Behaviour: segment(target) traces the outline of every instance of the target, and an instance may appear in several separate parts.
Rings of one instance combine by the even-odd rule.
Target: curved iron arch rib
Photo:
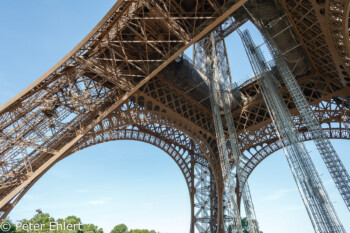
[[[251,158],[243,165],[243,169],[241,171],[241,184],[240,194],[242,189],[242,188],[255,168],[266,158],[273,153],[283,148],[280,140],[276,140],[269,144],[266,144],[253,154]],[[345,128],[333,128],[329,127],[324,129],[325,134],[328,139],[350,139],[350,129]],[[310,132],[305,131],[299,133],[299,137],[302,142],[306,141],[313,140],[312,136]],[[252,152],[247,152],[250,153]]]
[[[350,123],[348,118],[345,117],[349,108],[345,98],[335,97],[326,101],[322,101],[315,106],[312,106],[315,114],[323,128],[326,136],[330,139],[350,139],[350,130],[346,125]],[[244,150],[243,163],[240,191],[241,191],[249,176],[260,162],[274,152],[282,148],[282,146],[273,128],[273,124],[267,124],[258,131],[254,131],[255,137],[254,136],[255,144]],[[305,141],[312,140],[311,134],[307,130],[300,116],[294,116],[294,123],[295,121],[299,132],[299,137],[301,141]],[[271,131],[267,135],[262,132],[269,129]],[[254,135],[251,131],[250,134]]]
[[[74,151],[76,151],[98,144],[109,141],[120,140],[133,140],[145,142],[153,145],[159,148],[168,154],[176,163],[182,172],[186,181],[189,191],[191,203],[191,228],[204,229],[207,231],[211,228],[208,222],[212,221],[210,213],[211,208],[210,204],[213,201],[210,196],[212,194],[203,190],[203,186],[208,188],[212,185],[215,185],[210,178],[212,176],[209,164],[200,148],[195,142],[182,132],[172,127],[149,123],[140,125],[124,126],[118,128],[104,131],[86,138],[82,142],[78,144]],[[168,135],[173,135],[173,137],[169,139]]]
[[[80,140],[74,146],[71,152],[63,156],[60,160],[68,156],[77,151],[96,144],[114,140],[124,140],[128,139],[142,141],[149,143],[158,147],[170,155],[178,165],[184,176],[190,192],[192,216],[191,228],[199,228],[208,229],[212,227],[210,223],[216,221],[211,218],[219,216],[209,213],[212,208],[210,203],[217,201],[212,199],[210,192],[205,192],[202,188],[196,189],[200,186],[212,186],[216,187],[215,176],[212,174],[210,161],[212,149],[208,142],[211,142],[211,138],[205,138],[192,127],[183,122],[175,115],[167,114],[167,110],[159,106],[148,97],[140,93],[128,99],[119,109],[114,111],[99,123]],[[38,179],[23,189],[20,196],[9,203],[8,208],[3,210],[2,218],[4,218],[21,198]],[[205,170],[204,176],[209,178],[203,179],[203,174],[198,173]],[[40,163],[46,162],[43,158]]]
[[[208,181],[212,175],[210,169],[209,164],[206,160],[204,155],[198,145],[182,132],[171,127],[152,124],[144,124],[144,127],[138,125],[130,126],[124,126],[117,128],[104,131],[99,134],[92,134],[88,137],[84,138],[74,149],[67,157],[82,149],[105,142],[119,140],[132,140],[141,141],[156,146],[165,152],[176,162],[183,174],[188,187],[191,203],[191,227],[207,229],[210,227],[206,222],[207,218],[199,217],[202,212],[208,212],[203,214],[209,216],[210,206],[210,192],[200,192],[203,190],[197,188],[199,184]],[[6,217],[8,214],[29,189],[44,175],[44,173],[25,188],[17,198],[7,205],[2,217]],[[170,131],[166,134],[172,134],[175,140],[169,139],[157,133],[156,127],[163,132],[166,131]],[[202,174],[199,173],[203,170],[207,171]],[[181,141],[176,141],[177,138]]]
[[[73,153],[91,146],[106,142],[120,140],[132,140],[144,142],[155,146],[167,153],[177,164],[182,172],[186,180],[189,190],[193,187],[190,175],[191,165],[191,160],[196,159],[195,161],[201,161],[201,165],[210,169],[209,164],[205,158],[205,156],[195,142],[193,141],[186,135],[180,131],[167,126],[151,124],[155,127],[153,128],[158,128],[159,130],[153,132],[141,125],[135,125],[131,126],[124,126],[104,131],[97,134],[90,135],[76,145],[73,151]],[[174,135],[173,140],[167,138],[164,134],[170,134]],[[185,144],[180,139],[185,139],[189,144]]]
[[[332,43],[336,52],[338,56],[341,61],[342,66],[340,68],[343,73],[344,74],[348,73],[344,79],[348,84],[349,87],[350,79],[349,75],[350,71],[350,53],[349,30],[349,25],[350,1],[345,1],[341,2],[333,0],[328,0],[326,12],[328,21],[328,25],[329,29],[328,32],[332,40]]]

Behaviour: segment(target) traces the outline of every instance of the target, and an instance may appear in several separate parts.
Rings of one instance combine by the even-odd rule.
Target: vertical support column
[[[349,130],[350,128],[350,114],[349,107],[345,112],[343,116],[343,123],[346,129]],[[345,98],[344,103],[344,104],[347,103],[350,105],[350,98],[349,96]]]
[[[263,75],[260,82],[260,87],[271,118],[275,126],[278,135],[282,143],[286,157],[296,182],[314,228],[316,232],[340,233],[345,231],[337,216],[337,215],[314,165],[303,143],[299,142],[298,133],[288,109],[284,101],[274,80],[274,78],[267,65],[264,57],[259,48],[256,48],[248,31],[240,32],[239,33],[245,46],[247,54],[251,63],[256,76]]]
[[[307,100],[297,82],[292,72],[285,61],[283,57],[278,50],[273,44],[273,40],[267,30],[264,27],[262,31],[266,43],[274,60],[284,82],[303,120],[312,136],[318,150],[329,172],[349,211],[350,211],[350,177],[348,173],[329,139],[325,135]]]
[[[220,110],[219,106],[220,102],[220,88],[219,83],[220,79],[219,72],[219,66],[217,57],[216,46],[216,42],[213,31],[210,35],[210,43],[208,47],[208,53],[207,58],[210,63],[207,67],[213,67],[213,72],[209,73],[209,85],[211,105],[212,109],[218,147],[222,170],[223,177],[225,186],[225,190],[228,194],[229,199],[231,207],[234,213],[235,222],[234,224],[237,232],[242,233],[241,221],[239,212],[237,204],[237,200],[235,190],[235,186],[233,178],[231,174],[231,167],[229,161],[228,154],[228,150],[226,146],[226,140],[223,128],[222,119],[220,114]],[[209,50],[210,47],[212,51]]]
[[[244,204],[246,214],[248,222],[249,232],[252,233],[259,233],[259,226],[257,221],[256,218],[254,206],[253,204],[249,186],[247,181],[246,183],[243,190],[242,196]]]
[[[237,199],[237,194],[239,182],[240,172],[240,150],[231,111],[231,103],[235,100],[231,92],[231,87],[236,87],[232,81],[227,54],[226,48],[224,40],[217,36],[218,32],[214,31],[210,36],[205,38],[194,46],[194,64],[201,74],[208,76],[203,78],[209,85],[211,102],[217,136],[219,153],[221,157],[223,171],[225,182],[225,187],[223,199],[223,214],[225,230],[230,232],[237,231],[241,228],[241,223]],[[225,113],[226,125],[228,132],[228,139],[225,138],[226,136],[224,132],[222,119],[219,106],[223,107]],[[236,174],[231,174],[232,164],[235,164],[235,170]],[[234,177],[237,177],[237,183],[235,182]],[[206,62],[203,61],[206,56]],[[229,152],[231,156],[229,159]]]
[[[195,184],[195,171],[194,169],[196,161],[195,160],[193,152],[193,142],[191,142],[191,148],[192,150],[190,155],[191,157],[191,163],[190,161],[191,166],[190,170],[191,182],[190,196],[191,208],[191,218],[190,233],[194,233],[195,229],[195,225],[194,225],[196,220],[195,215],[195,195],[196,191]]]
[[[240,160],[241,152],[239,146],[238,139],[233,120],[231,110],[230,104],[232,101],[230,97],[230,93],[229,90],[222,90],[223,96],[224,96],[223,101],[225,115],[226,123],[229,134],[229,139],[231,147],[232,156],[235,161],[236,174],[237,180],[237,193],[240,189],[239,185],[241,184],[240,179],[240,166],[241,162]],[[249,188],[246,181],[245,187],[242,194],[245,208],[248,220],[249,230],[250,228],[250,233],[259,233],[259,228],[257,222],[252,200]]]
[[[217,225],[217,211],[215,208],[211,208],[216,205],[215,195],[217,195],[216,190],[214,179],[212,174],[209,168],[202,165],[198,163],[194,163],[193,171],[194,177],[193,185],[194,195],[194,199],[193,214],[194,222],[193,224],[195,233],[205,233],[209,232],[214,233]]]

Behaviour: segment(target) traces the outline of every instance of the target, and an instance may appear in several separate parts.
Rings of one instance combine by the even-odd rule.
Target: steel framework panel
[[[329,199],[328,195],[309,155],[303,143],[300,142],[297,136],[297,132],[289,112],[280,94],[271,72],[269,72],[268,66],[260,49],[254,45],[253,41],[248,31],[239,32],[246,49],[247,54],[251,63],[256,76],[262,75],[260,85],[262,93],[278,135],[284,147],[286,157],[293,174],[311,221],[316,232],[346,232],[340,222],[332,204]]]

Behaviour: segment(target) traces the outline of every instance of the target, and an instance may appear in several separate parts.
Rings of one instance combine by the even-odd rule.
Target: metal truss
[[[184,87],[170,82],[160,71],[172,62],[187,48],[206,36],[214,29],[218,59],[217,69],[225,75],[229,75],[229,65],[226,58],[224,38],[249,19],[240,6],[247,0],[189,0],[184,1],[170,0],[122,0],[117,2],[101,21],[81,42],[56,65],[26,89],[0,108],[0,222],[4,219],[23,196],[54,164],[78,150],[106,141],[127,139],[145,141],[166,151],[179,166],[184,175],[190,191],[192,210],[191,232],[223,232],[232,220],[233,214],[225,190],[212,112],[204,100],[199,100]],[[298,40],[313,66],[311,71],[296,80],[328,138],[349,138],[349,99],[349,36],[348,32],[349,2],[331,0],[326,4],[321,1],[280,0],[282,7],[280,15],[287,15],[285,19],[293,32],[289,39]],[[242,196],[244,184],[255,167],[270,154],[283,146],[274,129],[257,80],[252,79],[235,89],[242,98],[231,104],[232,124],[226,114],[223,129],[227,144],[227,152],[231,166],[239,160],[242,165],[239,169],[238,202]],[[286,87],[282,87],[280,91],[298,129],[300,140],[311,140],[313,136],[306,128]],[[235,143],[239,145],[238,151],[244,152],[237,159],[231,145]],[[234,129],[238,139],[231,144],[229,138]],[[232,13],[238,13],[239,22],[231,20]],[[197,52],[201,50],[201,42],[193,46]],[[207,54],[196,53],[197,59]],[[225,101],[220,101],[221,110]],[[234,126],[231,130],[227,125]],[[210,85],[207,79],[205,85]]]
[[[210,199],[210,203],[214,203],[215,199],[215,185],[212,173],[210,171],[210,165],[203,151],[208,151],[208,149],[199,148],[200,142],[195,142],[185,134],[177,129],[176,122],[168,117],[158,115],[171,110],[142,93],[138,93],[137,98],[132,97],[120,107],[120,111],[115,111],[114,114],[102,120],[100,124],[82,138],[73,148],[72,153],[90,146],[114,140],[136,140],[146,142],[158,147],[163,150],[173,158],[183,173],[190,191],[193,211],[192,224],[199,229],[205,228],[210,223],[210,228],[216,228],[216,212],[208,211],[208,204],[207,200]],[[198,178],[198,169],[205,170],[203,174],[210,175],[212,190],[199,189],[198,186],[203,180]],[[161,125],[161,123],[169,124],[172,122],[171,126]],[[11,210],[18,201],[11,204]],[[204,218],[202,213],[206,213],[206,218]],[[149,117],[144,118],[147,113]],[[157,110],[152,113],[152,109]],[[191,133],[191,137],[196,137]],[[202,233],[208,231],[198,231]],[[210,206],[209,210],[214,209]],[[146,111],[145,106],[148,106]]]
[[[42,77],[0,109],[1,152],[1,160],[3,167],[1,175],[2,185],[0,196],[0,210],[5,211],[5,206],[42,174],[59,160],[72,152],[74,146],[78,143],[90,132],[104,126],[102,121],[109,116],[131,96],[155,76],[162,69],[188,47],[221,22],[245,1],[226,1],[219,4],[212,4],[206,1],[194,2],[188,5],[172,1],[136,0],[134,1],[118,1],[93,31],[71,52],[60,62]]]
[[[325,135],[328,139],[350,139],[350,132],[347,126],[350,122],[350,119],[346,118],[347,108],[344,104],[345,99],[339,97],[323,101],[311,107],[317,118],[318,122],[322,123],[323,130]],[[271,132],[267,136],[256,131],[257,132],[249,132],[252,138],[250,139],[256,141],[250,148],[246,150],[244,155],[245,159],[241,174],[241,182],[244,184],[254,169],[260,162],[271,154],[280,149],[282,149],[282,145],[275,133]],[[304,125],[300,116],[294,116],[293,121],[298,129],[300,142],[301,141],[313,140],[313,136]],[[273,124],[268,124],[261,130],[273,130]]]
[[[311,133],[317,148],[322,157],[324,162],[332,177],[348,209],[350,210],[350,177],[338,155],[330,141],[327,138],[317,120],[305,97],[298,85],[294,76],[281,54],[272,43],[273,43],[271,36],[267,31],[263,29],[262,32],[269,50],[272,55],[283,80],[293,99],[293,101],[297,108],[304,122],[310,133]]]
[[[232,164],[235,164],[235,173],[231,174],[224,170],[223,169],[223,174],[228,173],[228,179],[235,176],[239,181],[240,173],[240,157],[241,153],[239,147],[235,126],[232,117],[231,110],[232,102],[237,105],[238,101],[232,96],[232,88],[237,88],[236,84],[232,82],[226,48],[225,44],[225,40],[220,38],[221,27],[218,27],[210,36],[205,38],[195,45],[194,52],[194,65],[207,76],[202,78],[206,81],[210,88],[210,92],[211,106],[213,110],[214,120],[217,137],[224,137],[225,142],[221,142],[221,145],[218,145],[223,167],[231,167],[228,156],[229,155],[224,152],[230,149]],[[237,182],[228,180],[224,194],[224,223],[225,231],[239,231],[237,223],[240,219],[237,204],[232,205],[233,200],[237,202],[237,197],[232,197],[232,193],[231,189],[241,182]],[[228,132],[228,140],[226,136],[223,130],[223,125],[219,108],[221,104],[225,114],[226,124],[225,126]],[[231,26],[235,31],[235,21],[230,17]],[[205,63],[203,57],[203,56],[213,58]],[[252,205],[251,198],[246,200],[245,204]],[[252,221],[250,221],[251,227],[253,230]],[[252,219],[252,214],[248,216]],[[228,141],[228,147],[225,146]],[[256,221],[255,217],[253,221]],[[232,168],[227,168],[228,170]]]
[[[299,1],[295,0],[283,0],[281,2],[296,33],[308,54],[315,68],[321,73],[325,73],[330,77],[339,81],[345,86],[349,86],[350,79],[349,46],[349,35],[348,31],[349,11],[349,3],[346,1],[339,1],[333,0],[326,3],[314,0]]]
[[[194,210],[194,217],[195,221],[193,221],[195,228],[195,232],[203,233],[210,232],[217,232],[218,228],[216,221],[217,214],[216,209],[218,199],[212,197],[213,191],[215,194],[215,188],[213,184],[213,176],[209,175],[211,174],[208,168],[198,164],[194,166],[194,188],[196,192],[194,196],[195,201]]]
[[[253,203],[250,190],[248,183],[245,183],[242,196],[246,214],[248,223],[249,231],[251,233],[260,233],[258,224]]]
[[[221,164],[223,180],[224,180],[224,190],[227,194],[228,200],[230,204],[233,214],[234,221],[232,222],[233,228],[233,232],[243,232],[242,229],[240,215],[237,203],[237,199],[235,191],[235,184],[234,179],[231,173],[231,166],[228,154],[228,149],[226,143],[226,137],[223,129],[223,125],[220,113],[220,109],[219,106],[220,102],[225,101],[221,93],[220,82],[222,82],[220,72],[224,72],[219,64],[219,61],[217,55],[217,44],[215,39],[214,32],[210,33],[210,38],[207,38],[207,43],[203,43],[203,47],[207,53],[207,59],[206,66],[207,70],[206,74],[209,79],[209,85],[211,105],[213,113],[214,124],[216,133],[216,136]],[[228,230],[228,226],[225,226],[226,230]],[[226,62],[221,60],[220,60],[222,62]]]
[[[276,83],[272,74],[269,70],[268,66],[260,49],[255,46],[248,31],[244,31],[243,33],[239,32],[245,47],[254,71],[255,75],[262,75],[260,83],[264,99],[277,132],[278,136],[282,142],[287,160],[291,169],[296,182],[313,226],[316,232],[346,232],[339,220],[332,204],[329,199],[328,195],[309,155],[303,143],[299,141],[295,127],[290,114],[280,94]]]
[[[273,102],[271,93],[278,94],[278,88],[274,88],[272,79],[268,80],[264,77],[262,83],[262,88],[265,99],[270,109],[270,114],[275,118],[274,123],[285,150],[285,153],[302,197],[313,225],[315,232],[345,232],[345,231],[337,216],[333,206],[318,174],[304,145],[299,142],[297,135],[293,129],[293,125],[292,118],[285,113],[287,113],[286,106],[283,112],[277,109],[282,106],[283,102]],[[281,101],[283,99],[279,97]]]

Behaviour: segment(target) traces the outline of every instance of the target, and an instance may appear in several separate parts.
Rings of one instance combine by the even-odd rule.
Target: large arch
[[[214,199],[211,198],[210,188],[215,188],[215,182],[209,164],[199,146],[183,132],[168,126],[149,124],[124,126],[99,133],[83,141],[77,146],[75,151],[81,150],[94,145],[110,141],[121,140],[133,140],[145,142],[155,146],[159,148],[165,152],[173,159],[180,169],[186,181],[189,191],[191,206],[191,232],[205,232],[210,230],[215,227],[212,224],[217,216],[210,213],[212,205],[216,204]],[[168,137],[159,134],[160,131],[165,134],[174,136],[175,140],[169,140]],[[155,127],[160,130],[154,130]],[[150,128],[153,128],[152,132]]]
[[[218,222],[223,221],[222,213],[223,211],[216,207],[219,201],[220,186],[216,186],[217,175],[215,176],[212,171],[212,167],[216,167],[211,160],[213,157],[215,146],[214,139],[201,134],[193,127],[189,126],[184,122],[177,115],[167,114],[167,110],[156,104],[153,99],[138,91],[137,94],[129,98],[121,107],[114,111],[104,119],[76,143],[70,152],[61,157],[59,161],[78,151],[91,146],[105,142],[116,140],[133,140],[146,142],[161,149],[169,155],[177,164],[183,174],[187,184],[189,191],[191,203],[191,232],[215,232],[218,228]],[[3,211],[3,219],[8,214],[25,194],[54,164],[49,167],[32,182],[22,190],[20,194],[9,203]],[[39,166],[51,157],[47,156],[36,163],[32,163],[32,167]]]
[[[348,116],[349,107],[346,98],[337,97],[322,101],[312,107],[316,116],[324,131],[325,136],[329,139],[350,139],[350,127],[349,129],[350,120]],[[240,193],[250,175],[260,162],[276,151],[282,149],[282,145],[271,122],[260,129],[262,130],[254,134],[256,135],[256,140],[255,144],[244,150],[243,163],[241,172]],[[311,134],[307,129],[300,116],[294,116],[294,122],[297,122],[296,126],[298,127],[300,141],[305,141],[314,140]],[[261,132],[265,130],[269,130],[268,135]]]
[[[242,170],[242,176],[241,183],[244,187],[245,182],[246,182],[253,171],[258,165],[260,163],[266,158],[273,153],[283,148],[282,144],[280,140],[276,140],[270,144],[266,144],[253,154],[253,155],[245,164]],[[329,129],[324,129],[325,136],[329,139],[350,139],[350,129],[346,128],[331,128]],[[313,138],[310,132],[300,132],[299,135],[300,141],[304,142],[307,141],[313,140]]]
[[[218,228],[219,223],[224,221],[221,188],[222,189],[220,175],[216,170],[218,166],[215,154],[216,150],[215,138],[196,126],[187,122],[177,114],[173,114],[163,105],[156,101],[151,97],[142,92],[138,92],[126,101],[123,105],[104,119],[83,137],[74,147],[73,152],[106,141],[127,139],[144,141],[161,148],[171,156],[181,169],[187,181],[191,197],[192,214],[191,229],[195,228],[200,232],[215,232]],[[220,206],[216,209],[214,206]],[[193,164],[190,163],[191,159]]]

